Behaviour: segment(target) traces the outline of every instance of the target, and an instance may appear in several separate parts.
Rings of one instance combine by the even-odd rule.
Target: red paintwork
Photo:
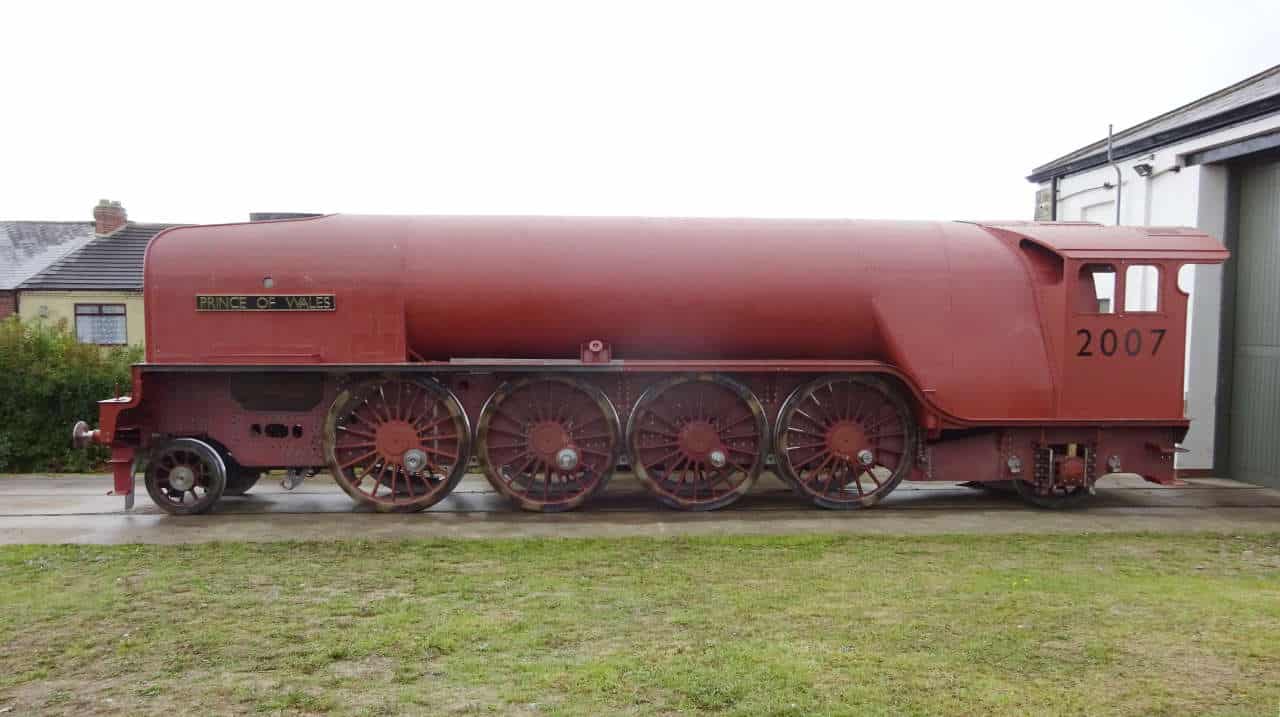
[[[149,363],[228,364],[393,363],[406,361],[410,350],[424,359],[499,358],[539,359],[576,358],[585,340],[602,339],[615,360],[835,359],[880,361],[895,367],[928,397],[940,413],[966,421],[1086,419],[1181,419],[1182,351],[1171,350],[1154,360],[1074,360],[1076,328],[1160,324],[1167,348],[1185,344],[1185,299],[1172,280],[1181,261],[1221,261],[1226,253],[1214,239],[1194,231],[1066,225],[770,220],[495,217],[371,217],[338,215],[314,219],[170,229],[151,242],[146,261],[147,342]],[[1161,316],[1076,317],[1067,308],[1078,259],[1070,258],[1056,286],[1036,276],[1035,257],[1018,245],[1024,237],[1065,254],[1160,262],[1166,268]],[[335,293],[336,313],[196,313],[196,293]]]
[[[1172,479],[1171,451],[1188,426],[1181,407],[1187,297],[1177,289],[1177,270],[1185,263],[1220,263],[1227,253],[1215,239],[1193,229],[1123,228],[1078,224],[510,217],[335,217],[170,229],[153,239],[146,257],[147,362],[135,375],[132,400],[102,403],[100,443],[146,447],[153,434],[209,436],[248,466],[314,466],[324,462],[319,434],[341,374],[407,369],[435,376],[458,395],[473,424],[484,401],[503,379],[524,371],[580,371],[614,403],[624,423],[638,395],[667,375],[689,371],[726,373],[751,388],[772,420],[789,391],[823,373],[873,372],[895,377],[910,396],[928,444],[915,474],[918,479],[998,479],[1012,455],[1031,467],[1036,446],[1080,443],[1096,450],[1094,470],[1113,452],[1154,480]],[[228,375],[286,369],[325,372],[323,399],[313,408],[263,412],[248,410],[231,396]],[[1118,271],[1117,296],[1122,298],[1125,267],[1132,263],[1154,265],[1161,271],[1159,312],[1100,314],[1089,312],[1092,288],[1078,279],[1083,264],[1112,263]],[[196,312],[200,294],[334,294],[333,312]],[[1160,353],[1123,351],[1124,336],[1137,330],[1148,350],[1153,330],[1164,331]],[[277,423],[297,429],[286,440],[249,432],[248,425]],[[1107,356],[1098,350],[1098,336],[1114,330],[1120,349]],[[1092,356],[1079,356],[1079,330],[1095,336]],[[980,435],[947,434],[948,428],[996,428]],[[117,440],[119,427],[137,430]]]

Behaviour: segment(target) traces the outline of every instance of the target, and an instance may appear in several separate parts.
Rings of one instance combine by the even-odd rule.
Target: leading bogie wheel
[[[918,443],[918,433],[911,409],[895,384],[877,376],[854,374],[823,377],[797,388],[783,404],[775,428],[775,455],[779,472],[799,492],[821,507],[840,509],[866,508],[876,504],[895,488],[913,469]]]
[[[227,474],[226,466],[219,452],[207,443],[193,438],[174,438],[155,446],[150,453],[144,477],[146,490],[155,504],[167,513],[181,515],[204,513],[210,509],[224,493]]]
[[[486,476],[493,487],[522,509],[543,512],[558,512],[578,508],[605,487],[617,463],[621,445],[619,421],[616,410],[604,392],[583,380],[564,376],[527,377],[502,384],[485,403],[476,426],[476,452]]]
[[[747,386],[720,374],[697,374],[670,378],[647,389],[634,406],[627,428],[627,441],[634,473],[660,501],[672,508],[698,511],[718,509],[736,501],[748,492],[761,472],[768,451],[769,435],[763,405]]]
[[[367,380],[340,392],[330,410],[324,429],[324,447],[328,466],[336,482],[354,500],[382,512],[416,512],[430,507],[449,494],[465,474],[470,454],[470,427],[463,407],[453,393],[434,380],[399,377],[386,377]]]

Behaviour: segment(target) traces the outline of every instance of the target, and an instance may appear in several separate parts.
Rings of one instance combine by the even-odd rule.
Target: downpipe
[[[1111,167],[1115,170],[1117,179],[1116,184],[1115,207],[1116,211],[1115,220],[1115,226],[1121,226],[1121,205],[1122,183],[1123,178],[1121,168],[1114,162],[1113,155],[1113,124],[1108,124],[1107,149],[1107,160]]]

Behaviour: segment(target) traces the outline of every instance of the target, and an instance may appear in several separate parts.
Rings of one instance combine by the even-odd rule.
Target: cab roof
[[[1219,241],[1201,230],[1188,227],[1149,227],[1111,226],[1088,222],[986,222],[976,221],[972,223],[987,229],[1011,233],[1070,259],[1148,260],[1171,259],[1199,263],[1221,263],[1229,257],[1229,253]]]

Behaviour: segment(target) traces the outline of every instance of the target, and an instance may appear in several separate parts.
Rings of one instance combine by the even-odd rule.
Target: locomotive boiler
[[[767,470],[824,508],[873,506],[905,479],[1009,483],[1036,505],[1055,507],[1079,502],[1105,473],[1130,472],[1162,484],[1174,480],[1172,457],[1188,427],[1182,399],[1187,295],[1177,284],[1183,265],[1224,261],[1222,244],[1195,229],[1061,223],[522,217],[403,217],[334,215],[315,218],[169,229],[152,239],[145,262],[146,362],[135,366],[130,395],[100,402],[99,429],[76,425],[76,440],[110,445],[116,492],[132,496],[136,465],[154,502],[169,513],[202,513],[225,494],[242,494],[267,470],[286,469],[291,477],[326,470],[354,500],[384,511],[416,511],[440,501],[473,466],[516,506],[556,512],[582,506],[625,466],[666,506],[702,511],[732,504]]]

